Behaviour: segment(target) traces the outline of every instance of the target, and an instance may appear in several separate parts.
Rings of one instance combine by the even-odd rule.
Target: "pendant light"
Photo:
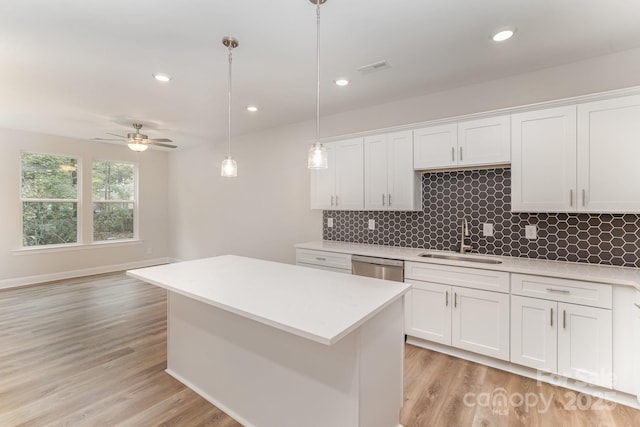
[[[237,176],[237,165],[236,161],[232,159],[231,154],[231,112],[232,90],[232,50],[238,46],[238,40],[232,37],[223,37],[222,42],[228,49],[228,61],[229,65],[228,82],[228,157],[222,162],[221,169],[221,176],[231,178]]]
[[[315,142],[310,147],[308,153],[308,169],[328,169],[328,155],[325,147],[319,140],[320,114],[320,5],[325,3],[327,0],[310,0],[310,2],[316,5],[317,37],[316,55],[317,67],[316,92],[316,123]]]

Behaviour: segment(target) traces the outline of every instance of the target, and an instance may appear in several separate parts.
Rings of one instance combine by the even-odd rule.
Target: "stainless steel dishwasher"
[[[400,260],[363,256],[357,255],[352,255],[352,274],[356,275],[376,278],[393,281],[404,282],[404,261]]]

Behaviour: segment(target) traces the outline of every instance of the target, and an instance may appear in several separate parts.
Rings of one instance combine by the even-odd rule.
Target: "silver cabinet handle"
[[[572,208],[574,203],[573,200],[573,189],[570,189],[570,205]]]
[[[445,293],[445,306],[449,306],[449,293],[447,290]]]
[[[635,306],[639,309],[640,309],[640,304],[636,303],[634,303]]]
[[[321,261],[326,261],[326,258],[320,257],[316,257],[316,260]]]
[[[550,308],[550,326],[553,327],[553,308]]]
[[[455,162],[455,148],[453,147],[451,147],[451,159],[452,163]]]
[[[585,207],[586,205],[586,193],[585,189],[582,189],[582,206]]]
[[[338,206],[338,195],[335,195],[335,206]]]
[[[385,206],[385,196],[386,195],[382,194],[382,206]]]
[[[566,329],[566,310],[563,310],[563,329]]]
[[[391,206],[392,202],[391,201],[391,194],[388,194],[388,206]]]
[[[546,288],[547,291],[549,292],[563,294],[570,294],[570,291],[568,290],[563,290],[550,288]]]
[[[457,293],[454,293],[454,308],[457,308]]]
[[[463,148],[461,147],[459,147],[459,161],[462,162],[463,160]]]
[[[335,196],[331,195],[331,205],[333,208],[334,204],[334,197]]]

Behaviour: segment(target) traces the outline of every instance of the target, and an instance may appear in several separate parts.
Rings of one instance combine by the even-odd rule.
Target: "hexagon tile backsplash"
[[[460,236],[460,221],[463,217],[468,220],[471,234],[467,241],[473,245],[473,253],[501,255],[624,266],[640,267],[640,214],[572,214],[512,213],[510,192],[511,178],[511,169],[502,168],[497,169],[427,173],[422,176],[423,212],[373,211],[323,211],[323,239],[330,240],[442,250],[458,250]],[[530,240],[525,237],[525,225],[537,225],[538,239]],[[493,223],[494,235],[490,237],[482,236],[482,223]],[[367,230],[368,219],[375,219],[376,230]],[[333,218],[334,226],[329,228],[327,224],[327,218]]]

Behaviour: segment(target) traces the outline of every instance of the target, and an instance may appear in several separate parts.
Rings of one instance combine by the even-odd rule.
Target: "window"
[[[135,235],[134,231],[136,203],[136,169],[134,164],[117,162],[101,161],[94,161],[92,171],[93,226],[93,241],[100,241],[133,239]]]
[[[22,235],[23,247],[78,243],[78,159],[71,157],[30,153],[23,152],[21,156],[21,191],[22,213]]]

